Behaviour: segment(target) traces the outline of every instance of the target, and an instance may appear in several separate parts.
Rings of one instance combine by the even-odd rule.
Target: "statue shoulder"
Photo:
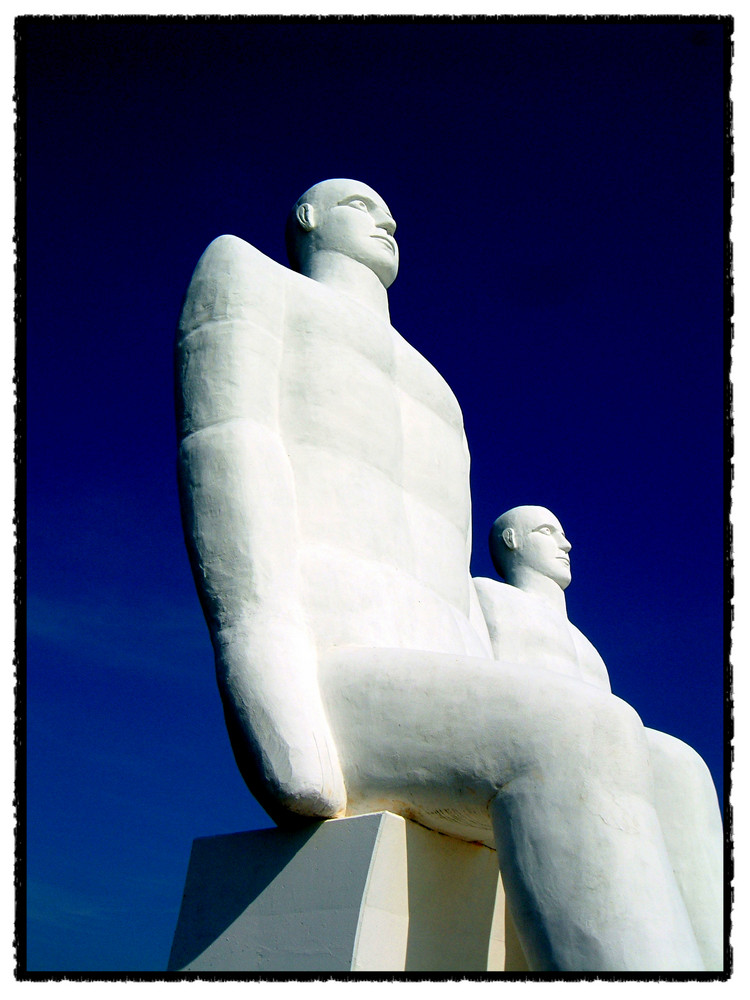
[[[229,234],[225,234],[217,237],[210,243],[200,258],[196,269],[205,268],[232,269],[236,267],[262,267],[266,265],[270,267],[283,267],[249,243],[239,237]]]
[[[509,584],[492,579],[482,577],[473,579],[495,658],[520,664],[528,662],[529,639],[538,633],[538,607],[526,594]]]
[[[178,427],[182,437],[230,420],[245,419],[267,427],[276,427],[279,372],[283,356],[285,306],[288,299],[289,279],[299,277],[236,236],[224,235],[213,241],[200,258],[186,294],[178,327],[175,352]]]
[[[489,578],[475,577],[474,582],[476,590],[483,608],[496,606],[509,607],[524,603],[526,594],[504,582]]]
[[[242,239],[232,235],[222,235],[211,242],[198,261],[186,294],[180,320],[178,336],[183,338],[207,322],[257,317],[264,314],[272,315],[278,312],[283,301],[285,287],[293,274],[290,269],[276,262]]]
[[[504,582],[488,578],[478,577],[473,580],[483,614],[491,635],[496,631],[503,629],[510,622],[518,623],[526,620],[533,609],[528,607],[529,601],[527,595],[518,589]]]

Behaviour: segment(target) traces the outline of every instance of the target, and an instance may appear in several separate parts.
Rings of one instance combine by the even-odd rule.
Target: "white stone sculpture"
[[[391,327],[386,293],[399,268],[394,219],[380,196],[359,181],[328,180],[312,188],[295,203],[286,232],[293,272],[233,236],[222,236],[209,246],[196,268],[182,312],[177,348],[181,499],[188,550],[214,647],[218,681],[235,756],[250,789],[277,822],[390,811],[446,834],[497,848],[507,896],[530,968],[539,970],[668,971],[721,968],[720,831],[715,797],[701,759],[675,740],[647,733],[635,711],[610,693],[605,669],[593,648],[567,622],[561,588],[568,578],[561,558],[552,577],[529,563],[517,586],[470,579],[469,457],[459,405],[442,376]],[[534,550],[524,518],[508,526],[505,545],[521,559]],[[682,832],[677,828],[687,803],[693,814]]]
[[[495,657],[533,670],[539,666],[610,693],[609,675],[601,657],[589,640],[568,620],[564,593],[571,581],[570,544],[556,516],[543,507],[525,506],[511,509],[496,520],[490,536],[490,549],[495,567],[507,584],[480,577],[474,581],[489,630]],[[654,785],[653,802],[671,865],[707,969],[722,969],[722,932],[723,887],[722,872],[722,826],[714,786],[707,767],[695,751],[677,739],[646,727],[642,730]]]

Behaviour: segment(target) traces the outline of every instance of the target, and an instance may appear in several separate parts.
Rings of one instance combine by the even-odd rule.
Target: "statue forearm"
[[[341,812],[346,804],[343,780],[319,693],[315,645],[307,627],[299,596],[298,545],[292,474],[280,441],[268,430],[246,421],[234,421],[202,430],[186,438],[180,449],[180,487],[185,531],[196,583],[214,644],[218,679],[237,761],[253,791],[263,799],[266,792],[282,807],[307,815],[328,816]]]

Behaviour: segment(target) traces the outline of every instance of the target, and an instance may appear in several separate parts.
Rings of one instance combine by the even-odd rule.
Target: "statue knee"
[[[626,783],[632,788],[638,787],[644,791],[650,790],[650,773],[648,749],[645,727],[638,713],[627,703],[613,695],[604,696],[601,710],[596,713],[592,756],[598,762],[607,761],[609,772],[621,783]]]
[[[695,809],[699,806],[711,810],[718,805],[717,794],[710,771],[702,758],[693,748],[676,738],[652,729],[646,729],[646,733],[657,794],[664,800],[674,800],[676,804],[692,802]]]
[[[568,704],[557,703],[549,718],[539,718],[537,744],[540,749],[540,766],[551,775],[570,771],[565,780],[575,780],[576,785],[583,786],[588,782],[626,789],[631,792],[646,793],[650,790],[649,757],[645,729],[637,712],[628,704],[615,696],[591,687],[590,692],[575,691],[577,697],[568,699]]]

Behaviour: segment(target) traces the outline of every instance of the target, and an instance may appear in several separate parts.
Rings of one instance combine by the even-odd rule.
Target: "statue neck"
[[[307,276],[359,302],[372,311],[390,325],[390,320],[387,291],[375,273],[364,264],[338,253],[320,250],[311,255],[303,262],[302,273]]]
[[[506,579],[508,583],[541,601],[567,618],[567,610],[564,590],[552,579],[525,567],[520,567]]]

